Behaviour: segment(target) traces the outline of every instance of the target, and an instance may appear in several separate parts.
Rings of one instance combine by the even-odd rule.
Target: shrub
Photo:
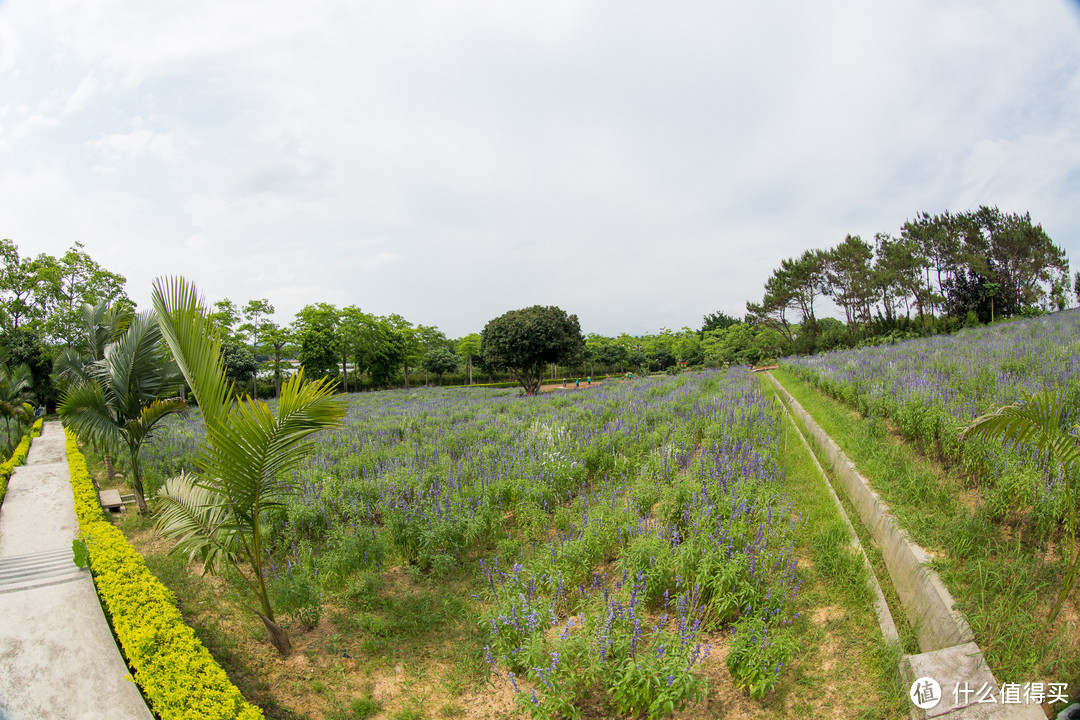
[[[0,504],[2,504],[7,488],[9,478],[16,466],[24,465],[32,439],[41,435],[44,420],[38,419],[16,447],[9,459],[0,465]]]
[[[67,435],[67,451],[76,512],[82,536],[88,548],[90,563],[98,593],[135,678],[151,708],[163,720],[229,719],[254,720],[264,717],[260,709],[248,703],[182,618],[176,604],[176,598],[148,569],[142,556],[137,553],[120,531],[105,519],[81,452],[71,431]]]

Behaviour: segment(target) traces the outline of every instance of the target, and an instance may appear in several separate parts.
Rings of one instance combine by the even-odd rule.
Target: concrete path
[[[151,715],[122,658],[99,603],[89,570],[74,566],[71,547],[78,530],[65,451],[65,435],[59,423],[45,423],[43,435],[33,441],[26,465],[15,469],[0,511],[0,720],[77,719],[153,720]]]

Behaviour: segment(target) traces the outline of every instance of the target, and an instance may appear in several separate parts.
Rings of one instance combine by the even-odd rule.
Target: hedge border
[[[88,548],[90,565],[100,599],[138,684],[152,709],[163,720],[257,720],[264,717],[261,709],[249,704],[180,615],[174,594],[150,572],[143,557],[133,548],[121,531],[106,519],[89,475],[85,459],[72,432],[66,429],[67,452],[76,512],[82,537]]]
[[[0,505],[5,497],[9,479],[15,468],[24,464],[33,438],[40,436],[43,425],[43,419],[39,418],[18,444],[9,459],[0,465]]]

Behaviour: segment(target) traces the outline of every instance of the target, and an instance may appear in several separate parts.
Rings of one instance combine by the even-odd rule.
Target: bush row
[[[16,467],[24,464],[27,456],[32,439],[39,436],[42,430],[43,420],[38,419],[16,447],[11,457],[0,465],[0,505],[5,497],[10,476]]]
[[[76,511],[98,593],[137,682],[155,713],[163,720],[231,719],[254,720],[264,717],[260,709],[248,703],[183,619],[176,605],[176,598],[148,569],[143,558],[130,544],[120,530],[105,519],[76,438],[69,430],[67,434],[67,451]]]

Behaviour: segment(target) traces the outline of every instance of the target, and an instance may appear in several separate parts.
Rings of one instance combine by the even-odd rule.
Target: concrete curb
[[[917,637],[922,654],[902,656],[899,670],[905,685],[927,677],[934,678],[942,688],[941,702],[934,708],[922,710],[912,706],[912,719],[1011,718],[1019,720],[1046,720],[1039,705],[979,703],[974,695],[961,702],[952,699],[955,687],[989,688],[993,697],[1001,697],[1000,688],[974,640],[971,628],[962,614],[954,608],[955,602],[935,571],[927,563],[932,559],[925,550],[913,542],[889,513],[888,508],[854,464],[780,383],[769,372],[765,374],[813,447],[822,454],[883,556],[892,583]]]
[[[900,641],[897,629],[880,584],[875,572],[841,501],[832,486],[831,482],[805,437],[796,426],[796,432],[801,442],[808,452],[813,463],[825,484],[842,520],[847,527],[851,545],[861,556],[867,573],[867,583],[873,595],[874,610],[884,639],[891,645],[899,645]],[[790,412],[788,406],[784,404],[785,410],[795,424],[794,416]]]

